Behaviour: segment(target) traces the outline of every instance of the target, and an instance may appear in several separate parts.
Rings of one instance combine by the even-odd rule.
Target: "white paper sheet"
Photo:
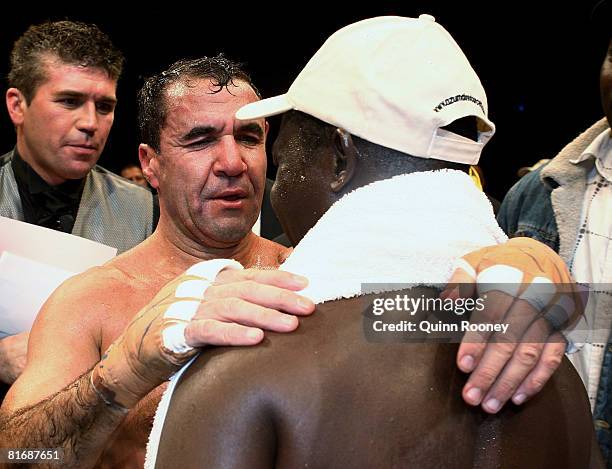
[[[116,255],[117,249],[69,234],[6,218],[0,216],[0,338],[10,335],[29,330],[40,308],[52,292],[66,279],[91,267],[102,264]]]

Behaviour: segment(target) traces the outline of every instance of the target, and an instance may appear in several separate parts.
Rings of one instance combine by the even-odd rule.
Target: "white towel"
[[[373,183],[349,193],[334,204],[305,236],[280,269],[308,277],[310,284],[302,293],[317,303],[360,295],[363,283],[430,285],[446,283],[451,276],[456,259],[481,247],[506,242],[507,238],[496,222],[490,202],[465,173],[453,169],[402,175]],[[190,362],[173,377],[158,407],[147,447],[145,469],[153,469],[165,417],[175,385]],[[384,286],[375,292],[389,291]],[[398,289],[396,285],[387,285],[391,289]]]
[[[185,371],[197,357],[199,354],[195,356],[169,379],[169,384],[163,394],[155,414],[153,426],[147,444],[144,469],[154,469],[163,426],[173,392],[180,378]]]
[[[348,298],[361,294],[361,283],[397,283],[423,285],[446,283],[451,276],[456,259],[481,247],[506,242],[507,238],[496,222],[491,204],[482,191],[478,190],[469,176],[455,169],[407,174],[376,182],[351,192],[334,204],[305,236],[280,269],[306,276],[311,282],[302,293],[317,303],[340,298]]]

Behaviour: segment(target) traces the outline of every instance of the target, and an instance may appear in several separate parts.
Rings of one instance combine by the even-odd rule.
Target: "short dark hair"
[[[47,74],[42,62],[46,55],[59,58],[63,63],[103,69],[112,80],[118,80],[122,70],[124,58],[120,51],[115,48],[107,35],[102,32],[96,25],[70,21],[47,22],[37,25],[30,26],[22,36],[14,43],[10,59],[10,69],[8,77],[9,86],[19,89],[24,95],[28,104],[36,92],[37,87],[47,79]]]
[[[169,86],[179,81],[186,82],[190,79],[211,79],[214,88],[212,92],[217,93],[231,85],[235,85],[234,80],[240,80],[246,82],[260,98],[261,96],[247,72],[242,68],[242,64],[228,59],[221,53],[214,57],[203,57],[195,59],[185,59],[175,62],[166,70],[147,79],[138,94],[138,120],[141,142],[151,146],[155,151],[160,152],[160,133],[165,123],[167,112],[167,106],[165,93]]]

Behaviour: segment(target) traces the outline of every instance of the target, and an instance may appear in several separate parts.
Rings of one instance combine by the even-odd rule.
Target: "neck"
[[[33,158],[29,149],[23,140],[22,134],[18,130],[18,135],[16,147],[20,157],[48,184],[52,186],[56,186],[64,183],[66,179],[46,171],[45,168],[38,164],[35,158]]]
[[[236,260],[246,267],[257,264],[257,258],[262,242],[261,238],[250,231],[237,242],[224,245],[215,245],[178,231],[177,227],[167,222],[163,214],[161,215],[157,229],[152,236],[159,249],[166,253],[166,257],[173,257],[179,265],[186,268],[200,261],[223,258]]]

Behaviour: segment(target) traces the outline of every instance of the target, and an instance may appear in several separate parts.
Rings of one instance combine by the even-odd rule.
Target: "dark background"
[[[387,14],[417,16],[421,13],[431,13],[455,38],[480,76],[489,98],[489,115],[497,127],[497,133],[484,152],[480,162],[485,172],[488,192],[500,199],[517,179],[516,172],[519,167],[556,154],[564,145],[602,116],[599,94],[599,70],[608,44],[595,34],[589,18],[594,1],[546,2],[533,1],[495,2],[460,1],[456,2],[393,2],[380,0],[357,7],[348,4],[314,3],[253,3],[244,6],[236,2],[167,3],[155,8],[150,3],[146,8],[106,3],[84,3],[70,8],[57,3],[46,7],[35,7],[26,1],[4,10],[0,31],[0,72],[4,78],[8,70],[8,57],[12,44],[28,25],[50,19],[71,19],[97,23],[123,52],[127,60],[118,90],[119,103],[111,136],[99,163],[116,172],[126,163],[137,161],[137,136],[135,95],[144,77],[160,71],[177,58],[225,53],[229,57],[244,62],[264,97],[284,93],[300,70],[328,36],[341,27],[360,19]],[[13,128],[5,112],[0,112],[0,152],[9,151],[14,143]],[[279,119],[272,118],[272,141]],[[270,176],[275,171],[270,162]],[[2,93],[7,88],[4,79]]]

